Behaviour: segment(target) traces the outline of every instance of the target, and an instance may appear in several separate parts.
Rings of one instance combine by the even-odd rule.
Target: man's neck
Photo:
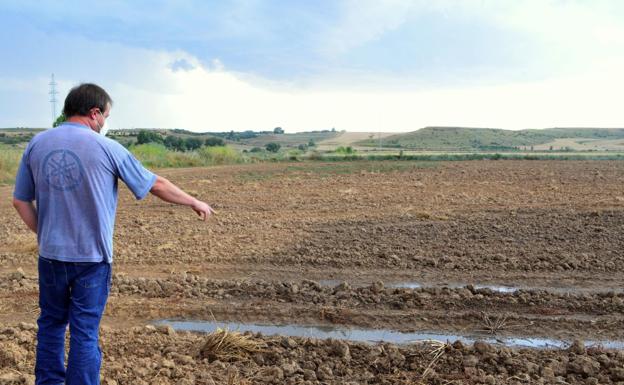
[[[89,123],[90,123],[90,119],[88,117],[77,115],[78,116],[73,116],[68,118],[66,121],[68,122],[80,124],[85,126],[88,127],[93,130],[93,129]]]

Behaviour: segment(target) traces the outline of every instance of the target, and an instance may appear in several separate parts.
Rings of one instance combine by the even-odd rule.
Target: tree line
[[[183,138],[178,136],[170,135],[163,136],[156,132],[145,130],[141,130],[137,137],[137,144],[156,143],[163,144],[167,149],[178,151],[192,151],[198,149],[203,146],[211,147],[218,146],[224,146],[225,142],[220,138],[214,137],[210,137],[203,140],[198,138],[192,137]]]

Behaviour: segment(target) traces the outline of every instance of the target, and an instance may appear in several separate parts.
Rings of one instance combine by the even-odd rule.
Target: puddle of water
[[[344,281],[336,280],[319,280],[318,283],[322,286],[334,287],[342,283]]]
[[[417,289],[423,287],[424,287],[421,283],[415,282],[403,282],[399,283],[388,283],[386,286],[389,288],[400,288]]]
[[[521,289],[516,287],[506,286],[486,285],[474,285],[475,290],[476,289],[489,289],[496,292],[505,293],[512,293],[516,292]]]
[[[398,283],[388,283],[387,286],[389,288],[403,288],[414,289],[432,287],[447,287],[452,289],[459,288],[463,288],[467,286],[466,284],[454,284],[439,286],[427,285],[417,282],[400,282]],[[514,293],[520,289],[517,287],[508,286],[488,285],[474,285],[474,289],[489,289],[496,292],[507,293]]]
[[[607,292],[623,293],[624,289],[619,288],[601,289],[589,289],[574,287],[526,287],[503,285],[475,284],[472,286],[476,289],[488,289],[496,292],[510,294],[516,293],[520,290],[543,290],[562,294],[573,293],[609,293]],[[425,284],[421,282],[387,282],[384,287],[391,288],[404,288],[408,289],[431,288],[441,288],[445,287],[454,289],[467,287],[468,283],[455,283],[439,285]],[[339,280],[319,280],[319,284],[323,286],[334,287],[344,282]],[[352,286],[356,287],[369,286],[361,284]]]
[[[426,285],[419,282],[399,282],[397,283],[387,283],[385,286],[388,288],[401,288],[414,289],[432,287],[438,287],[431,285]],[[507,286],[487,285],[474,285],[475,289],[489,289],[496,292],[507,293],[514,293],[520,289],[516,287]],[[334,287],[342,283],[344,281],[336,280],[321,280],[317,282],[322,286]],[[452,285],[440,286],[439,287],[459,288],[463,288],[467,285],[461,284],[450,284]],[[355,285],[356,288],[359,285]]]
[[[330,326],[275,325],[267,325],[244,323],[177,320],[161,320],[154,323],[171,325],[175,330],[211,333],[218,328],[241,332],[259,332],[265,335],[277,335],[295,337],[308,337],[322,339],[340,339],[349,341],[374,343],[379,342],[388,342],[396,344],[405,344],[430,340],[447,341],[460,341],[466,344],[471,344],[478,340],[493,344],[501,344],[514,347],[549,348],[565,348],[569,346],[570,342],[553,339],[511,337],[505,338],[494,338],[490,336],[472,336],[427,332],[401,332],[385,329],[360,329],[342,328]],[[585,341],[585,346],[599,345],[606,348],[624,350],[624,341],[610,341]]]

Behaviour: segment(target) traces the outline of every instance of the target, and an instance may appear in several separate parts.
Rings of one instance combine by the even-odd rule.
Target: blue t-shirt
[[[86,126],[75,123],[65,123],[55,128],[49,129],[35,136],[25,149],[16,178],[14,196],[18,200],[29,202],[36,200],[38,219],[37,235],[40,255],[46,258],[70,262],[113,262],[113,232],[118,194],[118,179],[122,179],[138,200],[144,198],[152,187],[156,179],[156,175],[144,168],[130,152],[117,142],[98,134]]]

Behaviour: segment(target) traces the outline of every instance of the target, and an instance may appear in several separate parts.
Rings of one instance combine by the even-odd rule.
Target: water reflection
[[[306,337],[324,339],[332,338],[358,342],[388,342],[396,344],[405,344],[430,340],[448,341],[453,342],[458,340],[467,344],[471,344],[478,340],[493,344],[501,344],[516,347],[549,348],[566,348],[570,342],[555,339],[514,337],[502,338],[495,338],[490,336],[468,335],[463,335],[429,332],[402,332],[386,329],[367,329],[345,328],[326,326],[284,325],[267,325],[248,323],[174,320],[162,320],[155,323],[171,325],[174,329],[179,331],[212,332],[218,328],[241,332],[259,332],[265,335],[276,335],[296,337]],[[585,341],[586,346],[593,346],[598,345],[612,349],[624,349],[624,341],[604,340],[606,341]]]

